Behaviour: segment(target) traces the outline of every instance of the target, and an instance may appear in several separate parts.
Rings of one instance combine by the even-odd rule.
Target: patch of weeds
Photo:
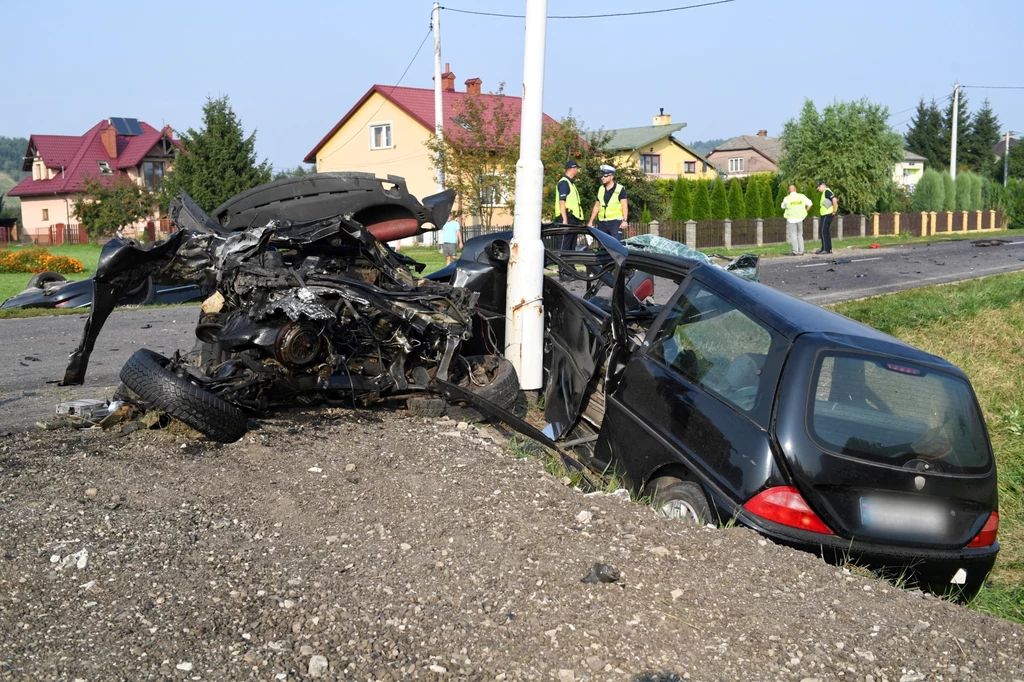
[[[972,609],[1019,623],[1024,625],[1024,585],[1006,585],[987,583],[968,604]]]

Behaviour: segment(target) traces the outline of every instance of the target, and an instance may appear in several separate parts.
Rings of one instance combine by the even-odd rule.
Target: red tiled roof
[[[304,162],[313,164],[316,160],[316,154],[341,128],[362,105],[376,92],[397,106],[430,131],[435,130],[434,109],[434,90],[425,88],[397,87],[375,84],[362,97],[316,145],[304,158]],[[469,96],[466,92],[455,92],[447,91],[442,93],[443,127],[448,130],[453,124],[452,119],[461,103]],[[520,97],[505,95],[504,100],[512,118],[511,122],[513,133],[518,134],[520,129],[522,101]],[[474,97],[482,97],[489,105],[500,96],[491,94],[474,95]],[[559,125],[553,118],[544,113],[543,124]]]
[[[26,196],[80,192],[84,187],[86,178],[97,178],[106,184],[118,175],[125,175],[125,169],[137,166],[145,155],[160,141],[164,134],[162,130],[155,129],[144,122],[140,122],[144,134],[137,136],[117,136],[117,157],[112,159],[107,153],[100,138],[100,133],[111,126],[105,119],[81,136],[31,135],[26,156],[31,157],[32,148],[41,158],[46,166],[58,172],[56,177],[46,180],[34,180],[28,177],[10,190],[9,196]],[[105,161],[116,171],[114,175],[102,175],[98,161]],[[26,158],[24,170],[31,170],[31,160]],[[172,140],[179,148],[181,143],[177,140]]]

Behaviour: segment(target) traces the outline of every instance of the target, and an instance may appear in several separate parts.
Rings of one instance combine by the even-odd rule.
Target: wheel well
[[[645,487],[649,485],[655,480],[662,477],[673,477],[683,481],[692,481],[700,483],[699,479],[686,467],[679,463],[671,463],[662,466],[651,473],[644,482]]]

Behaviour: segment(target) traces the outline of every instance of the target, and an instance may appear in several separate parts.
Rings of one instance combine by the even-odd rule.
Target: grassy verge
[[[97,245],[64,245],[46,248],[51,254],[68,256],[83,262],[84,272],[66,275],[68,280],[79,280],[91,277],[97,265],[101,247]],[[32,274],[28,273],[5,273],[0,275],[0,302],[23,291]],[[22,247],[7,247],[13,250],[18,250]]]
[[[971,604],[979,610],[1024,623],[1024,455],[1024,322],[1024,273],[1013,273],[944,286],[931,287],[832,306],[836,311],[877,328],[925,350],[945,358],[963,369],[970,377],[984,412],[997,462],[1000,500],[1000,553],[988,584]]]
[[[902,234],[898,236],[876,236],[845,238],[841,240],[833,240],[833,249],[838,253],[845,249],[854,248],[867,248],[876,243],[884,247],[924,243],[995,238],[1020,235],[1022,231],[1002,230],[980,232],[974,231],[966,233],[942,233],[933,236],[919,237]],[[708,253],[714,253],[734,257],[744,253],[752,253],[765,257],[786,256],[792,251],[788,242],[761,246],[746,246],[729,249],[713,247],[702,250]],[[810,253],[820,247],[820,240],[805,240],[805,252]]]

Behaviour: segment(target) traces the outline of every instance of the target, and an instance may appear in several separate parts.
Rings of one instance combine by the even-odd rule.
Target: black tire
[[[62,274],[52,271],[44,271],[35,274],[31,277],[25,289],[32,289],[34,288],[43,289],[47,283],[62,282],[68,281]]]
[[[145,402],[179,420],[215,441],[226,443],[237,441],[247,430],[247,417],[240,409],[167,369],[168,359],[148,349],[140,349],[131,356],[121,370],[120,377],[125,387],[137,394]]]
[[[659,477],[647,485],[653,490],[652,507],[662,515],[668,518],[682,519],[700,526],[713,522],[713,517],[705,494],[700,485],[691,481],[683,481],[673,477]]]
[[[506,358],[492,356],[468,356],[454,361],[451,376],[453,382],[505,409],[512,410],[519,395],[519,383],[514,367]],[[433,396],[420,396],[407,400],[407,409],[412,416],[435,417],[446,416],[458,421],[477,422],[487,420],[491,415],[480,409],[468,404],[450,404],[443,399]],[[480,385],[474,381],[466,370],[466,362],[472,370],[476,381],[485,381],[484,385]]]

